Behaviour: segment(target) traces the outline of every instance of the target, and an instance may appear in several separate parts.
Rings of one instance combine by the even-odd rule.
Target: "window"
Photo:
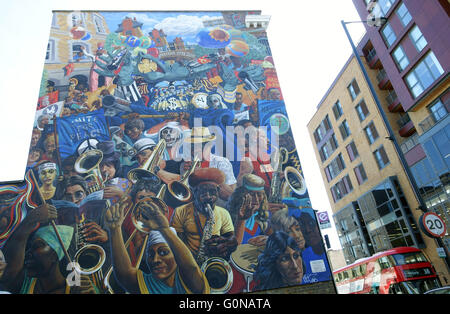
[[[382,146],[373,152],[375,159],[380,170],[384,168],[388,163],[389,165],[389,160],[387,155],[383,146]]]
[[[361,100],[361,101],[355,108],[357,112],[358,116],[360,120],[361,121],[366,120],[364,119],[368,116],[369,112],[366,105],[364,100]]]
[[[352,99],[352,100],[356,100],[355,99],[360,92],[359,86],[358,85],[356,81],[357,80],[353,80],[349,86],[347,87],[349,92]]]
[[[396,13],[401,22],[403,26],[405,26],[410,22],[412,18],[409,12],[404,3],[401,3],[398,8],[397,7]]]
[[[55,41],[53,40],[49,40],[47,47],[46,55],[45,60],[45,62],[51,62],[55,61]]]
[[[342,105],[341,105],[339,100],[334,104],[332,109],[336,120],[337,120],[342,116],[343,112]]]
[[[366,136],[369,142],[369,144],[373,144],[379,136],[377,131],[373,122],[370,122],[368,126],[365,128],[364,129]]]
[[[348,123],[345,119],[339,127],[340,132],[343,139],[344,141],[351,133],[348,124]]]
[[[71,13],[71,17],[72,25],[71,24],[70,28],[77,26],[81,26],[85,27],[85,18],[84,13]]]
[[[392,28],[389,23],[388,21],[383,28],[381,32],[384,40],[388,48],[395,42],[396,38],[396,36]]]
[[[84,48],[89,54],[89,50],[88,48],[85,44],[79,43],[75,43],[73,44],[72,45],[72,61],[75,62],[83,62],[90,61],[90,59],[83,53],[82,48]]]
[[[326,142],[319,150],[319,154],[321,158],[322,162],[323,162],[329,158],[331,154],[335,151],[338,146],[338,145],[335,134],[333,133],[330,138]]]
[[[104,27],[102,18],[99,16],[95,14],[93,14],[93,19],[95,26],[97,34],[98,33],[105,34],[106,32]]]
[[[58,21],[57,13],[53,12],[52,18],[52,22],[51,27],[54,28],[59,28]]]
[[[405,69],[409,64],[409,61],[401,45],[400,45],[393,51],[392,56],[396,63],[399,70],[401,71]]]
[[[319,143],[324,137],[327,132],[331,129],[332,129],[331,123],[330,123],[328,115],[326,115],[326,117],[321,122],[318,128],[315,130],[314,135],[316,143]]]
[[[325,172],[329,181],[330,181],[335,178],[338,174],[342,172],[345,168],[346,167],[343,159],[341,154],[340,154],[325,168]]]
[[[367,176],[364,168],[362,163],[356,167],[354,168],[354,172],[357,179],[359,185],[363,184],[367,179]]]
[[[428,109],[436,122],[440,120],[446,116],[447,115],[447,111],[441,100],[439,100],[436,102],[427,108]]]
[[[336,202],[338,201],[353,190],[353,187],[350,179],[348,175],[344,177],[338,182],[333,186],[332,186],[330,190],[332,194],[334,201]]]
[[[426,89],[440,76],[445,72],[436,58],[433,52],[429,52],[411,71],[406,77],[406,81],[409,88],[414,98],[418,97]]]
[[[345,147],[348,153],[350,161],[352,161],[356,159],[359,155],[359,154],[356,147],[355,143],[353,141]]]
[[[427,42],[417,25],[415,25],[411,30],[409,33],[409,35],[414,45],[419,52],[423,50],[423,49],[427,44]]]
[[[380,7],[380,9],[384,16],[386,16],[388,12],[392,6],[394,4],[395,0],[378,0],[378,3]]]

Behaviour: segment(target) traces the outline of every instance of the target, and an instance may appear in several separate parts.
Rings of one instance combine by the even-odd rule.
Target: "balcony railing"
[[[407,114],[403,115],[398,121],[397,119],[397,123],[399,127],[400,128],[404,127],[407,123],[411,121],[409,116],[410,115]]]
[[[390,90],[387,97],[386,96],[386,100],[389,106],[390,105],[391,105],[395,103],[398,99],[398,97],[394,90]]]
[[[376,55],[376,53],[375,49],[372,48],[368,53],[366,58],[368,62],[371,62]]]
[[[416,133],[400,145],[401,152],[402,150],[403,154],[405,154],[413,148],[419,144],[419,135]]]
[[[419,125],[421,128],[423,133],[427,132],[429,130],[437,123],[441,120],[445,118],[448,114],[448,113],[443,116],[437,116],[433,114],[431,114],[425,119],[421,122],[420,121]]]
[[[387,76],[387,75],[384,69],[381,69],[378,71],[377,78],[378,83],[381,83]]]

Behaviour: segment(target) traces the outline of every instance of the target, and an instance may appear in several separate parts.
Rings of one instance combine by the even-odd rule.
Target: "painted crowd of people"
[[[93,85],[90,80],[83,83],[73,78],[59,95],[61,106],[58,114],[40,114],[33,129],[27,168],[35,178],[40,201],[35,207],[30,208],[0,248],[0,290],[16,293],[235,293],[276,288],[331,280],[331,275],[314,212],[311,207],[307,191],[301,196],[287,186],[287,193],[278,189],[281,201],[272,201],[274,178],[287,181],[282,170],[289,165],[288,158],[297,155],[291,134],[281,135],[280,143],[289,145],[287,158],[281,166],[278,158],[267,158],[281,153],[280,149],[271,145],[270,136],[257,128],[261,126],[259,103],[263,100],[284,105],[279,89],[260,85],[258,92],[247,89],[244,81],[240,82],[232,103],[225,101],[215,86],[206,89],[196,79],[155,84],[149,84],[137,101],[120,92],[115,79],[99,80],[97,74]],[[65,118],[82,117],[100,113],[107,123],[107,138],[92,136],[82,138],[73,148],[71,154],[61,154],[57,124]],[[246,136],[223,140],[243,149],[234,160],[217,150],[219,138],[211,130],[215,120],[202,126],[193,125],[193,117],[208,118],[224,111],[230,119],[219,116],[222,130],[228,126],[255,127],[258,135],[252,139]],[[0,234],[4,234],[11,225],[11,202],[18,197],[12,193],[0,193]],[[90,264],[91,244],[102,263],[94,274],[83,273],[73,276],[79,281],[75,285],[68,280],[77,270],[73,261]],[[208,278],[207,261],[216,258],[232,279],[222,291],[217,279]],[[158,96],[161,100],[172,93],[189,104],[172,110],[161,111],[151,105]],[[194,106],[194,94],[206,93],[206,107]],[[252,156],[252,146],[269,147],[263,151],[268,156]],[[232,69],[237,66],[227,55],[221,54],[222,67],[224,62]],[[48,83],[49,93],[61,87]],[[86,256],[76,257],[83,249]],[[295,162],[291,165],[301,171]]]

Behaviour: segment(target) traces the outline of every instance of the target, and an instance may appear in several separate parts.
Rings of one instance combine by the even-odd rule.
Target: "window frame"
[[[356,98],[357,98],[360,93],[360,89],[358,84],[356,81],[356,79],[353,79],[349,85],[348,84],[347,89],[349,92],[350,96],[353,102]]]
[[[418,98],[428,88],[434,84],[441,75],[445,72],[434,54],[431,50],[421,59],[421,61],[416,64],[405,76],[405,82],[410,92],[414,99]],[[426,74],[432,76],[433,80],[429,85],[425,86],[424,81],[425,83],[424,76],[419,77],[416,73],[425,73],[422,71],[417,71],[421,66],[425,66],[427,70],[428,70]],[[433,65],[438,69],[440,73],[439,76],[435,77],[434,73],[428,63],[429,57],[433,61]],[[418,93],[414,92],[414,89],[420,84],[421,91]],[[414,78],[415,82],[414,84],[411,84],[411,78]],[[434,63],[435,60],[438,63]]]
[[[379,137],[379,134],[377,130],[373,121],[372,121],[364,128],[364,132],[369,143],[369,145],[371,145],[376,142]]]
[[[361,100],[355,107],[358,117],[360,121],[361,122],[365,120],[369,115],[370,113],[367,107],[367,105],[364,99],[361,99]]]
[[[404,3],[400,3],[395,11],[396,14],[403,26],[405,27],[411,22],[412,18],[411,13],[410,15],[409,11]],[[403,15],[399,12],[403,7],[405,11]],[[409,17],[409,19],[405,24],[404,20],[405,17]]]
[[[336,121],[340,119],[343,115],[343,109],[341,104],[339,100],[337,100],[334,104],[332,108],[333,113]],[[338,113],[339,115],[336,114]]]
[[[344,142],[351,134],[351,133],[347,120],[343,120],[341,124],[339,125],[339,129]],[[343,130],[345,130],[345,137],[342,131]]]
[[[381,35],[387,47],[388,48],[392,47],[393,43],[397,40],[397,36],[394,31],[392,27],[389,22],[386,22],[386,23],[381,30]],[[387,35],[385,34],[385,30],[388,30],[386,29],[390,29],[390,33]]]
[[[401,44],[400,44],[393,50],[391,55],[395,62],[400,72],[406,69],[410,63],[410,62]],[[396,53],[396,52],[401,51],[402,55],[403,56],[399,59],[397,58]],[[405,61],[403,60],[406,60],[406,64],[404,65],[401,64]]]
[[[373,150],[373,155],[379,169],[380,170],[384,169],[386,166],[390,164],[390,159],[389,159],[385,149],[383,145],[380,145],[374,152]],[[383,159],[383,156],[381,152],[382,150],[387,160],[386,163]],[[379,161],[381,160],[383,164],[381,165]],[[378,158],[378,153],[379,155],[380,158]]]
[[[413,45],[419,53],[420,52],[428,45],[428,42],[421,31],[417,24],[416,24],[409,30],[408,35]],[[416,29],[420,34],[420,36],[416,39],[415,40],[414,33]],[[421,47],[421,49],[418,45],[418,42],[422,42],[423,45],[424,46],[420,45]],[[425,43],[424,45],[423,42],[424,41]],[[422,41],[421,40],[423,39],[423,41]]]

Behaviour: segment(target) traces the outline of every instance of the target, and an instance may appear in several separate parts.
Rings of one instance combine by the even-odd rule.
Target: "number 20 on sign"
[[[437,238],[442,237],[446,234],[446,225],[442,218],[438,215],[432,212],[428,212],[423,214],[420,218],[420,225],[425,233],[427,235],[431,237]]]

